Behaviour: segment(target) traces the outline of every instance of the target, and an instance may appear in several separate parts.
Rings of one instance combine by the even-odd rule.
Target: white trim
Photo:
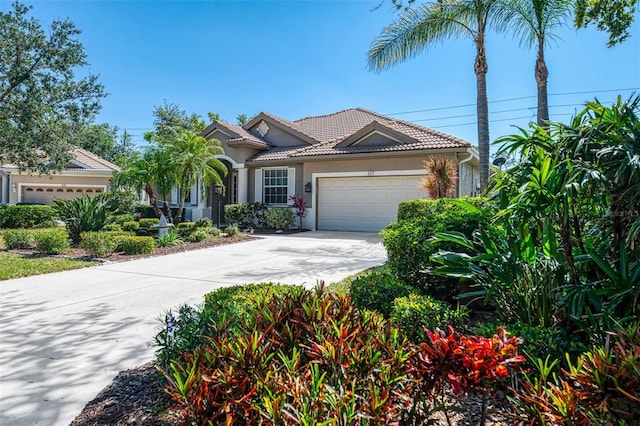
[[[287,173],[287,205],[291,206],[295,203],[290,197],[296,196],[296,191],[295,172],[296,172],[295,168],[289,167]]]
[[[57,184],[51,184],[29,183],[18,183],[17,202],[20,203],[22,199],[22,187],[61,187],[65,188],[69,187],[80,188],[96,188],[101,189],[106,193],[108,186],[106,185],[102,185],[94,184],[96,185],[86,184],[69,184],[65,183]]]
[[[371,177],[394,176],[418,176],[425,175],[425,169],[417,169],[412,170],[398,170],[376,171],[339,172],[312,173],[312,184],[311,205],[310,209],[315,213],[311,219],[311,224],[313,231],[317,230],[317,214],[315,214],[318,210],[316,206],[318,181],[321,178],[346,177]]]
[[[90,170],[92,168],[86,164],[79,161],[75,159],[71,159],[69,162],[84,169]]]
[[[380,135],[386,138],[396,142],[401,145],[405,144],[404,143],[398,139],[391,136],[387,134],[377,130],[373,130],[350,144],[347,146],[355,146],[359,144],[365,140],[376,134]]]
[[[231,163],[233,169],[245,168],[244,163],[237,163],[235,160],[228,156],[223,154],[216,154],[215,157],[216,158],[220,160],[225,160]]]

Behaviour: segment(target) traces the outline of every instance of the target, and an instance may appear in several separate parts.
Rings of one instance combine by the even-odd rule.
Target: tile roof
[[[230,131],[235,134],[230,136],[237,136],[228,141],[240,141],[245,140],[260,144],[266,147],[271,147],[272,145],[266,141],[250,133],[241,126],[225,122],[218,121],[214,124],[219,124],[224,128]]]
[[[100,171],[117,171],[121,169],[118,166],[88,151],[78,147],[77,147],[69,151],[75,160],[89,167],[89,170]],[[80,167],[73,167],[74,170]],[[68,166],[69,169],[73,168]]]
[[[64,170],[72,170],[99,171],[106,172],[119,171],[120,167],[100,157],[99,156],[79,147],[74,147],[69,152],[71,155],[71,161]],[[0,167],[12,169],[19,169],[18,165],[7,163],[0,163]],[[72,163],[75,160],[79,164]]]
[[[286,122],[287,126],[304,134],[318,143],[305,147],[295,147],[275,148],[267,152],[257,154],[249,161],[258,161],[281,160],[292,157],[299,157],[377,152],[386,152],[471,147],[470,143],[459,138],[405,121],[392,118],[361,108],[343,110],[327,115],[307,117],[291,122],[268,114],[264,114],[282,122]],[[378,124],[403,135],[414,142],[383,146],[341,146],[339,144],[373,123]]]

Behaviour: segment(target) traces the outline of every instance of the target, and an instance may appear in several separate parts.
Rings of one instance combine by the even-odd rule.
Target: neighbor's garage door
[[[419,189],[420,176],[391,176],[384,177],[321,178],[318,182],[318,229],[323,230],[358,231],[379,231],[397,218],[397,208],[399,203],[412,199],[425,198],[425,192]]]

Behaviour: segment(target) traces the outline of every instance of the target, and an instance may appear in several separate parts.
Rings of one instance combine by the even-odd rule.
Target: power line
[[[423,119],[411,120],[411,122],[419,122],[440,120],[444,120],[456,118],[473,117],[477,115],[474,112],[473,114],[469,114],[453,116],[428,118]],[[518,108],[496,111],[490,111],[489,114],[498,114],[510,112],[523,111],[528,110],[532,110],[537,108],[537,106],[530,106],[532,107]],[[575,104],[568,104],[554,105],[550,105],[549,108],[569,107],[576,106],[580,106],[583,104],[577,103]]]
[[[569,92],[549,94],[549,96],[561,96],[582,94],[601,93],[617,92],[635,90],[640,90],[639,86],[634,88],[618,89],[596,90],[589,91]],[[458,105],[426,109],[391,113],[384,114],[387,115],[401,115],[422,112],[428,112],[468,107],[477,105],[474,103],[472,104]],[[490,101],[489,100],[488,104],[507,102],[526,99],[537,98],[535,94],[530,96],[526,96]]]
[[[475,125],[478,123],[475,121],[473,122],[463,123],[438,126],[431,126],[430,129],[436,129],[452,127],[459,127],[471,125]],[[489,123],[520,120],[529,118],[530,119],[535,118],[530,115],[526,116],[514,117],[502,119],[490,120]],[[570,116],[574,114],[569,113],[560,113],[558,114],[554,114],[554,116]]]

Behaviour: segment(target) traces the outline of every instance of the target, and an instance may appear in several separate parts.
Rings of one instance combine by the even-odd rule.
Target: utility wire
[[[640,90],[639,86],[633,88],[619,89],[597,90],[589,91],[569,92],[550,94],[548,96],[559,96],[583,94],[617,92],[635,90]],[[468,107],[477,105],[474,103],[470,104],[451,106],[434,108],[418,110],[389,113],[384,115],[401,115],[422,112],[428,112]],[[507,102],[526,99],[537,98],[535,94],[530,96],[526,96],[490,101],[489,100],[488,104]]]

